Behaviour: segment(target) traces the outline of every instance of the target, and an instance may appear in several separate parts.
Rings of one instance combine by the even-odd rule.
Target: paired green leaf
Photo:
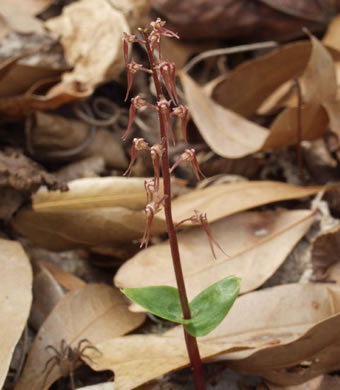
[[[189,323],[193,320],[184,320],[182,317],[182,312],[179,295],[177,288],[166,286],[149,286],[151,287],[135,288],[126,288],[121,290],[129,299],[141,306],[151,313],[165,319],[176,323],[185,324]]]
[[[230,276],[219,281],[204,290],[191,301],[190,306],[192,317],[192,322],[184,325],[185,329],[193,336],[198,337],[205,336],[215,329],[223,320],[231,308],[239,293],[240,287],[240,278],[234,276]]]
[[[121,291],[134,302],[143,307],[153,314],[176,323],[183,324],[187,332],[196,337],[205,336],[217,327],[223,320],[231,308],[239,293],[240,287],[240,278],[234,276],[230,276],[219,281],[206,289],[193,299],[189,306],[191,311],[192,317],[189,321],[182,318],[182,313],[178,289],[168,286],[155,286],[140,288],[126,288]]]

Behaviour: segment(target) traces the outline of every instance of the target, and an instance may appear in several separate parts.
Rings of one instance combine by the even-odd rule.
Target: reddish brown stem
[[[164,145],[164,151],[162,155],[163,187],[164,185],[164,209],[166,218],[166,222],[174,270],[182,308],[183,318],[190,319],[191,315],[187,295],[182,268],[180,258],[177,236],[172,217],[171,202],[171,188],[170,171],[168,153],[168,139],[166,131],[166,124],[159,110],[159,117],[161,138],[165,140]],[[205,390],[206,387],[202,362],[200,356],[196,338],[192,336],[184,330],[185,340],[194,378],[196,390]],[[147,32],[143,31],[148,58],[152,72],[153,79],[157,95],[158,102],[164,99],[160,82],[158,76],[153,55],[147,37]]]
[[[294,81],[298,99],[297,116],[297,151],[298,169],[300,180],[304,183],[303,161],[302,140],[302,95],[300,83],[298,79],[295,79]]]

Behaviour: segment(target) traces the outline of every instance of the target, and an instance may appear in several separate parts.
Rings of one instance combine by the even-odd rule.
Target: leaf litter
[[[188,366],[182,329],[176,327],[164,333],[166,322],[156,325],[149,319],[135,335],[125,335],[144,323],[145,316],[136,305],[128,305],[119,291],[110,284],[114,273],[116,286],[128,288],[162,284],[175,285],[166,236],[165,218],[162,213],[155,216],[151,232],[151,247],[143,250],[137,249],[145,228],[145,177],[120,177],[128,166],[129,147],[119,140],[128,120],[122,102],[125,91],[121,76],[125,66],[121,33],[135,30],[149,15],[149,2],[140,0],[126,2],[81,0],[67,5],[53,5],[48,1],[29,1],[19,14],[4,11],[6,4],[0,6],[0,58],[0,111],[2,115],[1,140],[8,149],[1,148],[1,234],[3,249],[2,260],[8,269],[3,275],[4,294],[13,305],[3,318],[1,381],[11,382],[10,377],[17,369],[15,389],[47,389],[63,375],[67,374],[54,358],[49,375],[44,369],[52,354],[63,345],[75,352],[83,338],[92,346],[80,358],[93,369],[114,371],[114,389],[129,390],[171,372]],[[339,20],[336,16],[322,41],[310,34],[263,55],[242,58],[241,64],[235,67],[213,59],[195,65],[189,74],[179,71],[183,94],[192,112],[188,138],[198,144],[200,166],[208,165],[211,176],[220,172],[212,163],[214,156],[219,156],[223,173],[230,174],[230,162],[252,165],[253,157],[262,161],[250,182],[246,172],[240,181],[218,184],[212,176],[209,188],[195,188],[185,169],[177,168],[173,175],[182,179],[181,190],[173,194],[173,216],[176,223],[191,217],[195,210],[206,212],[213,237],[223,250],[215,247],[217,259],[213,259],[205,232],[188,220],[178,226],[181,254],[190,298],[195,297],[202,289],[230,275],[241,276],[241,297],[237,299],[228,316],[210,335],[198,338],[204,363],[222,362],[235,371],[264,378],[256,390],[336,388],[339,377],[326,375],[339,370],[339,267],[337,256],[338,219],[330,230],[320,226],[323,204],[311,208],[308,198],[330,188],[314,185],[327,180],[313,180],[308,164],[303,168],[306,178],[284,182],[274,166],[286,149],[294,152],[301,132],[301,150],[321,141],[335,168],[338,164],[339,104],[337,91],[339,68]],[[106,267],[106,277],[96,283],[86,283],[75,263],[71,273],[56,265],[33,258],[35,298],[29,321],[29,334],[35,336],[23,370],[13,362],[20,349],[16,344],[27,323],[31,302],[31,269],[27,255],[16,240],[53,251],[71,250],[69,256],[82,256]],[[307,264],[301,282],[267,287],[292,256],[300,256],[296,246],[305,241]],[[152,117],[142,112],[133,134],[154,143]],[[179,56],[183,66],[200,47],[187,42],[187,47],[168,46],[169,56]],[[83,98],[92,110],[89,118],[96,121],[93,139],[89,120],[77,116],[70,104]],[[107,105],[94,105],[97,96],[113,101],[119,108],[119,122],[106,126],[113,114]],[[71,172],[72,181],[66,184],[58,180],[58,172],[79,163],[83,165]],[[152,176],[152,163],[144,158],[137,161],[137,172]],[[147,78],[140,78],[135,85],[145,96],[150,94]],[[292,83],[298,78],[304,98],[300,108]],[[179,142],[170,152],[173,163],[186,146]],[[326,163],[323,168],[328,177],[338,178]],[[33,32],[23,37],[20,20]],[[151,327],[163,330],[162,334],[148,334]],[[291,166],[297,171],[297,159],[289,157]],[[34,16],[42,11],[46,22]],[[329,203],[332,213],[337,217],[336,207]],[[209,42],[208,46],[218,47],[220,42]],[[307,277],[313,265],[314,279]],[[93,166],[95,158],[100,159],[100,165]],[[205,70],[197,78],[197,69]],[[28,350],[20,352],[25,359]]]

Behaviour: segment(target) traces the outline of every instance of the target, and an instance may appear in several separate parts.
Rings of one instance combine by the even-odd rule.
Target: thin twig
[[[268,41],[266,42],[262,42],[243,45],[236,46],[227,48],[223,48],[208,50],[199,54],[193,58],[187,63],[183,69],[186,73],[190,71],[192,67],[202,60],[207,58],[216,56],[233,54],[243,52],[257,50],[272,48],[278,47],[280,45],[274,41]]]

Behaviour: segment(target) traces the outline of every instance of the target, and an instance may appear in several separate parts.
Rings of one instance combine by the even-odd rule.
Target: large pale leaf
[[[1,270],[0,277],[0,345],[1,356],[0,367],[0,386],[1,388],[6,377],[9,366],[14,349],[26,325],[32,301],[32,272],[29,260],[22,247],[18,242],[0,239],[0,266]]]
[[[323,187],[301,187],[279,182],[269,181],[245,181],[226,184],[222,184],[196,190],[175,199],[172,203],[174,220],[178,223],[184,219],[192,217],[194,209],[208,214],[208,221],[212,222],[235,213],[270,203],[285,200],[302,198],[316,193],[320,191]],[[159,218],[164,218],[160,213]],[[188,221],[187,225],[191,225]]]
[[[144,185],[145,178],[108,177],[104,178],[87,178],[74,180],[68,183],[69,190],[64,192],[49,191],[45,188],[41,188],[37,193],[33,195],[33,209],[37,211],[54,211],[58,210],[63,211],[67,209],[85,209],[101,207],[125,207],[129,209],[139,210],[143,209],[146,203],[146,195]]]
[[[314,218],[314,213],[306,210],[288,211],[281,210],[274,212],[249,212],[235,215],[210,224],[210,228],[214,237],[229,256],[225,255],[216,248],[217,260],[213,259],[205,232],[202,228],[198,227],[178,234],[182,265],[189,297],[193,298],[203,290],[224,277],[231,275],[236,275],[241,278],[241,292],[245,293],[261,286],[279,267],[293,248],[309,228]],[[132,287],[143,287],[158,284],[176,286],[168,241],[141,251],[121,266],[116,275],[114,281],[116,286],[121,288]]]
[[[131,335],[109,340],[95,346],[102,352],[100,356],[88,353],[93,362],[87,361],[92,369],[100,371],[106,369],[114,370],[115,374],[114,388],[117,390],[129,390],[134,389],[138,386],[164,374],[186,366],[189,364],[185,341],[183,336],[177,337],[168,337],[157,335]],[[200,353],[203,358],[214,356],[222,350],[229,351],[234,351],[244,347],[223,343],[219,344],[215,343],[203,341],[199,343]]]
[[[289,284],[247,294],[237,299],[228,316],[210,335],[198,340],[201,355],[204,360],[214,356],[214,359],[227,360],[230,366],[243,372],[263,375],[273,369],[282,376],[275,383],[286,384],[288,380],[297,384],[326,372],[330,369],[339,369],[340,365],[339,359],[323,364],[322,360],[313,360],[312,365],[319,365],[319,370],[306,375],[293,374],[283,369],[317,356],[325,357],[322,353],[329,348],[338,340],[340,321],[340,287],[332,285],[318,284]],[[189,364],[185,349],[182,326],[167,332],[164,336],[146,335],[137,335],[109,340],[97,345],[103,355],[97,357],[93,354],[94,363],[88,362],[96,370],[110,369],[115,371],[115,388],[122,390],[130,390],[156,377]]]
[[[144,321],[144,315],[137,314],[129,312],[123,297],[119,291],[105,285],[97,284],[90,284],[81,289],[72,291],[59,301],[38,332],[26,362],[23,373],[15,389],[19,390],[34,389],[46,389],[61,376],[59,366],[55,366],[48,377],[44,387],[42,387],[46,372],[43,372],[46,363],[52,355],[50,351],[46,350],[46,346],[51,345],[59,349],[62,338],[71,346],[75,347],[81,339],[86,339],[93,344],[125,334],[137,327]]]
[[[136,239],[140,239],[143,235],[145,224],[145,213],[142,211],[135,211],[120,207],[105,208],[104,207],[76,210],[55,211],[57,212],[24,210],[18,213],[16,217],[13,221],[14,228],[23,235],[27,237],[39,246],[52,250],[65,250],[80,247],[92,247],[103,246],[109,247],[126,243]],[[163,221],[155,218],[152,228],[152,234],[158,234],[165,231],[165,225]]]

